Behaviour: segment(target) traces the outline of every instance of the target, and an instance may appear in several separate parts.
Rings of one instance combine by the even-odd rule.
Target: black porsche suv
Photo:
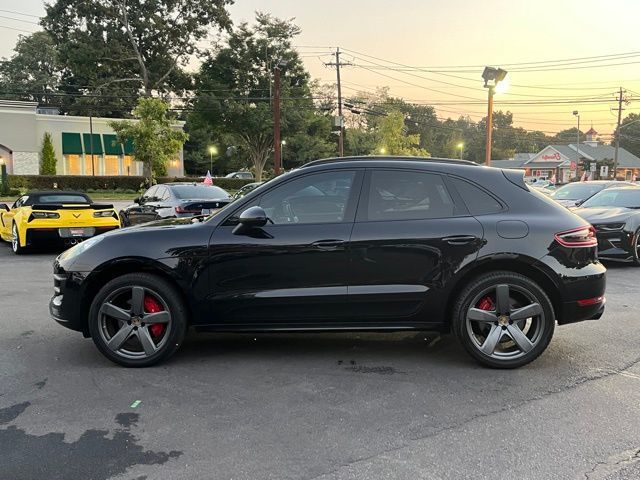
[[[469,162],[440,159],[363,157],[319,160],[276,178],[209,217],[159,221],[95,237],[59,255],[54,264],[55,293],[50,303],[51,314],[56,321],[93,339],[98,349],[113,362],[132,367],[149,366],[167,358],[180,347],[188,327],[206,331],[370,331],[433,330],[455,334],[469,354],[484,365],[501,368],[519,367],[537,358],[550,342],[555,326],[600,317],[604,311],[605,269],[597,260],[594,229],[584,220],[525,185],[522,172],[483,167]]]

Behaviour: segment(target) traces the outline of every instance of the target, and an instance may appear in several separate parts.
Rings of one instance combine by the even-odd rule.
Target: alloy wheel
[[[12,249],[14,253],[17,253],[19,249],[19,236],[17,228],[14,222],[12,229],[12,240],[11,238]]]
[[[519,286],[504,284],[500,284],[481,291],[471,302],[466,315],[466,328],[473,345],[484,355],[498,360],[515,359],[522,357],[532,350],[542,340],[545,324],[548,320],[541,305],[529,291]]]
[[[122,287],[109,294],[102,304],[99,311],[99,333],[108,349],[117,355],[129,359],[142,359],[150,357],[160,351],[168,340],[172,324],[172,317],[167,304],[157,292],[145,287],[137,285],[130,287]]]

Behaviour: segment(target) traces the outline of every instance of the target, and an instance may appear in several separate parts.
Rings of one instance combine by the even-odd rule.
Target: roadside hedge
[[[93,190],[129,190],[140,191],[144,189],[144,177],[138,176],[81,176],[59,175],[8,175],[9,189],[24,191],[31,190],[46,190],[56,188],[63,190],[76,190],[80,191]],[[236,190],[247,184],[256,181],[253,180],[221,178],[213,177],[213,184],[224,189]],[[202,182],[202,178],[196,177],[158,177],[157,183],[182,182]]]

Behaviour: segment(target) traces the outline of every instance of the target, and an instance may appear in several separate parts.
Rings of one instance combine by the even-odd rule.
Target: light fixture
[[[488,111],[486,123],[486,134],[485,157],[485,164],[490,167],[491,161],[492,138],[493,120],[493,97],[499,84],[504,81],[507,74],[507,71],[500,68],[486,66],[482,74],[482,78],[484,79],[484,87],[488,89]],[[504,84],[499,90],[498,93],[503,93],[508,85]]]
[[[489,82],[493,82],[493,86],[495,86],[500,82],[504,80],[507,74],[507,71],[500,68],[486,66],[482,74],[482,78],[483,78],[485,82],[484,87],[489,88],[490,87]]]
[[[382,147],[379,149],[379,153],[383,155],[386,154],[387,151],[385,147]]]

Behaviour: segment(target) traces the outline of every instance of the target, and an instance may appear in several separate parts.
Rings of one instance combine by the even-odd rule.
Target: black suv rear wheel
[[[452,330],[469,354],[482,364],[494,368],[517,368],[534,360],[546,349],[553,335],[555,324],[555,317],[552,304],[545,292],[532,280],[520,274],[506,271],[500,271],[482,275],[466,286],[459,296],[454,307],[452,321]]]
[[[144,367],[153,365],[170,357],[180,346],[185,336],[187,324],[187,311],[181,298],[173,286],[159,276],[143,273],[135,273],[121,276],[109,281],[97,294],[91,306],[89,316],[89,328],[91,336],[98,349],[108,358],[114,362],[127,367]]]

